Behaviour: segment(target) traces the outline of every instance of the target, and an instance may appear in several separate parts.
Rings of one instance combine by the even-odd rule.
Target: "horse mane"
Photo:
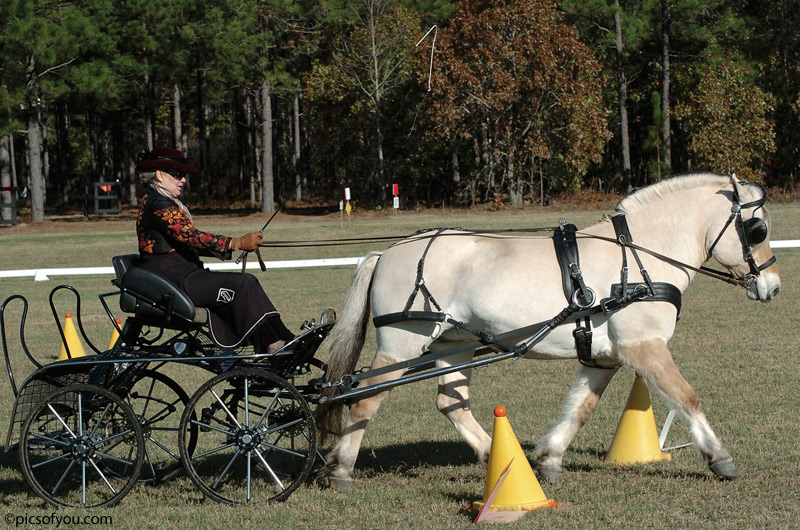
[[[649,205],[666,196],[685,190],[716,185],[722,187],[730,186],[730,177],[713,173],[688,173],[665,179],[647,187],[635,191],[621,200],[616,207],[616,211],[620,213],[629,213],[641,207]]]

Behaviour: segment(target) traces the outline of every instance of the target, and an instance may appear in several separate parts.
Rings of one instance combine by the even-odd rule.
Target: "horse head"
[[[766,190],[762,185],[739,180],[735,175],[729,179],[734,190],[722,192],[730,201],[729,217],[720,230],[718,223],[710,226],[706,240],[709,256],[714,258],[722,265],[746,288],[748,298],[768,303],[779,294],[781,289],[780,275],[770,246],[771,222],[769,214],[765,206],[767,196]]]

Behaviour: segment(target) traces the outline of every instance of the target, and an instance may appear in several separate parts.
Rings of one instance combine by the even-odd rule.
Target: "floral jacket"
[[[231,258],[230,237],[200,231],[174,202],[168,198],[151,191],[143,197],[137,220],[137,235],[140,254],[154,256],[177,252],[190,261],[199,261],[199,256],[211,256],[225,260]]]

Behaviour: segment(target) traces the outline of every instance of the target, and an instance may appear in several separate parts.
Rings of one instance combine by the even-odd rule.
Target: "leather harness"
[[[599,365],[591,359],[591,316],[602,313],[608,316],[636,301],[648,301],[669,302],[675,306],[679,315],[681,307],[681,291],[671,283],[652,282],[635,249],[630,248],[645,282],[628,283],[627,244],[633,241],[623,213],[612,218],[617,240],[622,250],[621,282],[611,285],[611,296],[596,303],[594,290],[585,285],[580,268],[575,225],[562,223],[553,232],[553,239],[556,256],[562,275],[562,286],[568,305],[564,311],[570,316],[565,320],[573,320],[577,326],[573,332],[579,361],[586,366],[601,368],[616,368]],[[439,228],[429,240],[417,265],[417,274],[414,288],[402,311],[384,314],[373,318],[375,328],[405,321],[446,322],[473,335],[484,345],[494,345],[507,352],[514,349],[497,341],[493,336],[454,319],[444,312],[425,284],[424,275],[425,259],[435,239],[448,229]],[[410,311],[420,291],[435,311]]]

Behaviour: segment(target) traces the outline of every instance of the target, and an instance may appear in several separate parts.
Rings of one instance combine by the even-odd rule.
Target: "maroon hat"
[[[160,147],[149,151],[145,148],[137,155],[137,170],[165,170],[169,169],[192,174],[197,173],[197,169],[192,165],[186,162],[186,158],[185,153],[177,149],[172,148]]]

